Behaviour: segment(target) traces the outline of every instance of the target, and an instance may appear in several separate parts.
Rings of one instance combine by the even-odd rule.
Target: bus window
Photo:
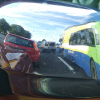
[[[70,38],[69,41],[69,45],[89,45],[90,46],[95,45],[93,31],[92,33],[92,29],[85,29],[80,31],[79,31],[75,33],[72,33]]]
[[[85,32],[83,30],[80,35],[81,35],[81,45],[85,45],[86,43]]]
[[[96,41],[96,45],[99,45],[99,35],[96,28],[94,28]]]
[[[95,45],[94,36],[92,30],[93,29],[87,29],[86,31],[86,35],[87,45],[91,45],[89,46],[94,45]]]
[[[71,34],[71,36],[69,40],[69,45],[73,45],[73,34]]]
[[[69,45],[77,45],[77,40],[78,36],[77,33],[73,33],[72,35],[71,33],[71,36],[69,40]]]
[[[77,34],[77,45],[80,45],[81,41],[81,34],[80,36],[81,32],[82,31],[78,31]]]

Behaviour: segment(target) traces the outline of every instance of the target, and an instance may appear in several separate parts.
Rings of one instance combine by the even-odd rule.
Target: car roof
[[[56,43],[51,41],[47,41],[44,43],[51,43],[49,42],[54,43]]]
[[[6,35],[11,35],[16,36],[20,38],[28,40],[33,42],[37,42],[34,40],[32,40],[21,36],[9,33]]]

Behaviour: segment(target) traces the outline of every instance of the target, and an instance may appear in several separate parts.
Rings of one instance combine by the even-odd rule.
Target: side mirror
[[[33,68],[31,60],[29,55],[25,53],[5,53],[5,52],[1,46],[0,49],[0,57],[1,55],[0,60],[0,64],[2,69],[8,70],[16,72],[30,73],[30,70],[32,73],[32,68]]]
[[[100,14],[96,11],[99,11],[93,9],[86,6],[73,4],[69,3],[62,3],[54,1],[44,0],[30,0],[31,2],[33,1],[32,5],[28,5],[28,3],[18,3],[4,8],[0,9],[0,16],[7,20],[11,29],[5,27],[5,24],[0,23],[0,25],[4,25],[3,29],[2,29],[5,33],[9,30],[14,36],[14,34],[26,36],[28,37],[27,34],[31,32],[32,36],[31,38],[32,42],[34,40],[44,42],[38,45],[39,49],[38,51],[37,45],[32,43],[32,47],[30,46],[25,45],[29,39],[22,37],[26,40],[21,42],[19,40],[16,44],[16,38],[14,37],[10,37],[9,39],[10,43],[6,45],[12,44],[8,47],[22,51],[27,50],[27,51],[23,53],[19,52],[17,53],[13,53],[7,52],[7,55],[3,52],[2,54],[2,49],[0,46],[0,72],[2,71],[6,73],[7,74],[9,78],[8,78],[11,88],[12,92],[15,94],[34,97],[34,96],[38,97],[53,98],[83,98],[100,97],[100,85],[98,84],[98,80],[92,79],[91,76],[91,71],[96,73],[92,74],[95,78],[97,72],[97,76],[100,82],[99,74],[100,74],[98,65],[99,66],[100,64],[98,63],[97,62],[99,58],[99,53],[96,52],[94,48],[90,47],[91,50],[90,50],[88,46],[81,48],[81,46],[78,47],[72,46],[67,47],[67,43],[64,44],[63,49],[62,47],[56,48],[53,46],[48,47],[48,46],[43,47],[44,44],[51,41],[56,43],[60,42],[60,46],[64,40],[61,38],[62,34],[66,27],[75,25],[79,25],[85,22],[89,21],[93,19],[94,20],[98,19],[99,22]],[[95,59],[93,62],[93,59],[88,57],[92,54],[94,54],[93,55]],[[1,75],[0,73],[0,79],[4,79],[3,74]],[[16,27],[19,26],[15,24],[19,24],[24,27]],[[40,52],[40,49],[43,50],[47,52]],[[6,3],[10,2],[14,0],[8,0]],[[90,69],[90,63],[93,68],[92,67],[93,70]],[[36,50],[32,49],[33,44]],[[27,49],[26,49],[21,45],[22,43]],[[30,32],[25,32],[26,29],[30,31]],[[27,1],[25,0],[19,0],[22,1]],[[29,52],[30,55],[26,54]],[[15,25],[10,25],[13,23]],[[62,52],[58,52],[60,51],[60,48]],[[96,69],[94,65],[98,66],[96,67]],[[6,10],[8,13],[5,13]],[[73,0],[69,0],[67,1],[71,1]],[[19,41],[19,45],[18,47],[18,43]],[[1,87],[1,83],[0,81],[0,85]],[[38,2],[40,3],[35,3]],[[78,13],[81,12],[83,13]],[[0,29],[1,31],[1,26]],[[27,33],[26,35],[24,34]],[[84,58],[83,60],[81,59]],[[79,65],[76,64],[78,63]]]

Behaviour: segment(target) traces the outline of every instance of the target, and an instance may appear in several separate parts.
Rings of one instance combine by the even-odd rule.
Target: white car
[[[46,42],[43,46],[43,51],[50,51],[55,53],[56,49],[56,43],[54,42]]]

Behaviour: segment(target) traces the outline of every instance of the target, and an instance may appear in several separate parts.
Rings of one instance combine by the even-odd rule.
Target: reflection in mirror
[[[78,96],[83,97],[96,97],[100,96],[99,94],[100,90],[100,86],[97,84],[100,84],[100,73],[99,69],[100,65],[99,56],[99,42],[100,44],[99,38],[100,14],[97,12],[91,9],[74,8],[70,7],[56,5],[52,5],[44,3],[43,4],[35,3],[15,3],[5,6],[0,9],[0,60],[0,67],[8,71],[9,70],[17,72],[28,73],[28,75],[39,75],[43,76],[56,77],[56,82],[58,82],[57,90],[51,86],[53,86],[54,79],[50,78],[39,78],[37,82],[40,86],[40,90],[46,93],[58,96],[70,97]],[[74,94],[74,90],[67,88],[67,86],[75,88],[79,86],[81,90],[78,90],[78,93],[84,91],[84,93],[80,95]],[[28,76],[27,80],[31,83],[30,88],[31,95],[35,93],[32,89],[34,81],[32,81],[34,78]],[[14,79],[20,76],[13,75],[11,79],[13,83],[17,81]],[[69,95],[67,95],[66,89],[69,90]],[[95,90],[97,94],[93,94]],[[65,89],[63,92],[62,88]],[[99,89],[96,91],[97,87]],[[89,95],[86,94],[89,92]],[[21,76],[19,79],[21,80]],[[45,87],[44,84],[42,84],[45,83]]]
[[[64,2],[65,1],[74,3],[84,5],[95,8],[100,9],[100,1],[98,0],[86,0],[88,1],[82,0],[52,0],[55,1],[59,1]]]

